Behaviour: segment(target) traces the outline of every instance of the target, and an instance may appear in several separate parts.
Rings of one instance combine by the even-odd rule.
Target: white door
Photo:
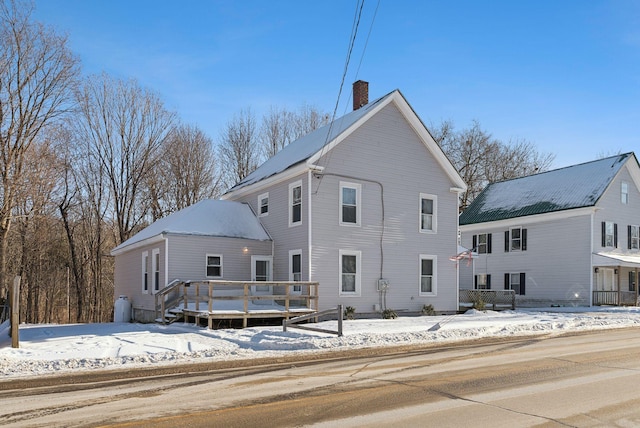
[[[600,268],[599,271],[598,285],[599,285],[598,289],[601,291],[615,291],[614,280],[615,277],[613,269],[605,268]]]
[[[261,282],[272,281],[272,256],[252,256],[252,281]],[[267,285],[265,286],[252,286],[252,295],[265,295],[272,294],[272,287]]]

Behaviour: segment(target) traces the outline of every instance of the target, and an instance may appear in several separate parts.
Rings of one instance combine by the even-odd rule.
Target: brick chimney
[[[369,103],[368,96],[368,82],[361,80],[359,80],[353,83],[353,110],[356,110],[365,105]]]

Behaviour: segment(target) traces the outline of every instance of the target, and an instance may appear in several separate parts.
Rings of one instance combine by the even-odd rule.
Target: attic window
[[[302,214],[301,210],[302,204],[301,205],[302,197],[302,181],[298,181],[289,185],[289,226],[298,225],[302,223]]]
[[[628,183],[624,182],[622,182],[621,185],[621,203],[626,205],[629,201],[628,187]]]
[[[265,193],[258,196],[258,205],[259,215],[260,217],[268,215],[269,211],[269,193]]]

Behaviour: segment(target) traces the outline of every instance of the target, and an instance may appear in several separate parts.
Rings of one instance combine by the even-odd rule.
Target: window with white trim
[[[340,225],[360,226],[361,212],[361,185],[356,183],[340,182]]]
[[[602,247],[612,247],[617,248],[617,224],[613,222],[609,221],[604,221],[606,222],[602,222]]]
[[[621,203],[626,205],[629,201],[628,184],[628,183],[624,182],[621,182]]]
[[[152,262],[153,284],[153,291],[154,293],[160,290],[160,249],[152,249]]]
[[[491,274],[482,273],[480,274],[475,275],[475,281],[474,288],[480,290],[487,290],[491,289]]]
[[[420,193],[420,232],[429,233],[435,233],[437,230],[437,196],[428,194]]]
[[[473,235],[472,242],[472,246],[475,251],[479,254],[488,254],[492,252],[492,233],[482,233],[484,234]]]
[[[147,250],[142,253],[142,291],[145,295],[149,293],[149,254]]]
[[[628,249],[640,249],[640,227],[637,225],[629,225],[628,228]]]
[[[424,296],[435,296],[437,293],[437,256],[433,255],[420,255],[420,284],[419,295]]]
[[[349,296],[347,295],[360,296],[361,273],[361,251],[339,250],[339,266],[340,276],[339,280],[340,286],[340,295]]]
[[[223,266],[223,256],[216,254],[206,254],[206,278],[222,278],[223,274],[222,272]]]
[[[505,273],[505,290],[514,290],[516,295],[525,295],[525,283],[526,277],[525,273]]]
[[[298,282],[302,280],[302,250],[298,249],[299,250],[289,250],[289,281]],[[299,285],[294,285],[291,289],[292,292],[296,294],[300,294],[303,288]]]
[[[302,224],[302,181],[298,181],[289,185],[289,226],[293,226]]]
[[[269,213],[269,193],[267,192],[262,194],[258,196],[258,213],[259,217],[267,216]]]
[[[510,239],[509,240],[510,244],[509,251],[525,251],[527,248],[527,229],[519,227],[515,227],[517,228],[512,228],[508,231],[510,235]]]

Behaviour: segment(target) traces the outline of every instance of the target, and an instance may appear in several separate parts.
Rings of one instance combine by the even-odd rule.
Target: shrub
[[[393,319],[397,318],[397,314],[394,310],[390,309],[385,309],[382,313],[383,320],[384,319]]]
[[[436,314],[432,304],[426,304],[425,306],[424,304],[421,311],[423,315],[432,316],[436,315]]]
[[[476,299],[475,299],[473,303],[473,308],[480,311],[484,311],[485,309],[485,302],[480,298]]]
[[[344,316],[346,319],[351,320],[355,319],[355,308],[351,306],[347,306],[344,310]]]

